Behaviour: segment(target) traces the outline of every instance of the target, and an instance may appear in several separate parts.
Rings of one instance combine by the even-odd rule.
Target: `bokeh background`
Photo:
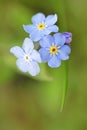
[[[87,130],[87,0],[48,0],[44,1],[38,0],[14,0],[16,1],[8,0],[9,1],[4,0],[0,0],[0,130]],[[55,70],[48,69],[46,65],[40,66],[42,67],[42,71],[41,75],[34,78],[20,72],[17,68],[15,64],[16,59],[13,55],[9,53],[9,49],[13,46],[17,45],[21,46],[23,42],[24,38],[28,36],[28,34],[24,32],[22,25],[31,23],[31,16],[39,12],[43,12],[47,15],[52,14],[57,14],[59,18],[57,24],[60,28],[60,32],[67,31],[72,32],[73,36],[73,40],[71,44],[72,52],[70,56],[70,60],[66,64],[64,61],[63,66]],[[54,77],[53,81],[50,80]],[[64,95],[66,91],[66,96]],[[63,94],[63,99],[62,97]]]

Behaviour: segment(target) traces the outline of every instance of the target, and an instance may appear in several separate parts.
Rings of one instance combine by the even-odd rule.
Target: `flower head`
[[[15,46],[10,49],[11,54],[12,53],[18,58],[16,63],[19,69],[23,72],[29,72],[32,76],[36,76],[40,71],[40,69],[37,63],[37,62],[41,62],[40,54],[35,50],[34,51],[34,46],[32,41],[30,40],[32,39],[27,38],[26,37],[22,46],[22,48],[18,46]]]
[[[40,54],[43,62],[48,62],[48,64],[51,68],[55,68],[60,66],[61,64],[61,60],[67,60],[69,59],[69,55],[71,51],[70,47],[67,45],[65,45],[66,39],[66,37],[60,33],[57,33],[52,36],[50,35],[44,37],[44,38],[40,40],[40,45],[41,47],[39,51]]]
[[[43,36],[50,34],[52,32],[58,32],[58,27],[55,25],[54,24],[56,23],[57,19],[57,15],[56,14],[54,15],[50,15],[46,17],[45,16],[43,13],[38,13],[32,17],[32,20],[33,24],[29,25],[23,25],[24,30],[28,33],[30,34],[30,39],[31,37],[32,41],[39,41],[42,37],[43,39]]]
[[[71,44],[70,43],[72,40],[72,33],[68,32],[63,32],[65,33],[61,33],[66,37],[66,39],[65,43],[67,44]]]

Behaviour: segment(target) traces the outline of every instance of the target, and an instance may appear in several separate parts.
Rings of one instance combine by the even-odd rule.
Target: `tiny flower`
[[[21,71],[24,72],[29,72],[32,76],[36,76],[40,71],[39,64],[38,66],[37,62],[41,62],[40,54],[35,50],[34,51],[34,46],[32,41],[30,40],[32,39],[27,38],[26,37],[22,46],[22,48],[18,46],[15,46],[10,49],[11,54],[12,53],[18,58],[16,64]]]
[[[36,41],[36,42],[40,40],[43,36],[50,34],[52,32],[58,32],[58,27],[55,25],[54,24],[56,23],[57,19],[57,15],[56,14],[54,15],[50,15],[46,17],[45,16],[43,13],[38,13],[32,17],[32,20],[33,24],[29,25],[23,25],[24,30],[28,33],[30,34],[30,39],[31,37],[32,41]]]
[[[67,60],[69,59],[69,55],[71,51],[70,47],[67,45],[65,45],[66,37],[64,36],[60,33],[57,33],[52,36],[50,35],[44,37],[44,38],[40,40],[40,45],[41,47],[39,51],[40,54],[43,62],[48,62],[48,66],[52,67],[50,68],[55,68],[60,66],[61,64],[61,60]]]
[[[65,33],[61,33],[66,37],[66,42],[64,43],[69,44],[70,44],[70,43],[72,40],[72,33],[68,32],[63,32]]]

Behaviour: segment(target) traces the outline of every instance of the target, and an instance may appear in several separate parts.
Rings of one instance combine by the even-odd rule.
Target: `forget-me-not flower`
[[[21,71],[24,72],[29,72],[32,76],[36,76],[40,71],[40,70],[39,66],[37,62],[41,62],[41,58],[39,53],[35,50],[34,49],[34,45],[31,39],[27,38],[26,37],[22,46],[22,48],[18,46],[15,46],[10,49],[10,52],[14,54],[18,59],[17,58],[16,64]]]
[[[42,37],[43,39],[43,36],[50,34],[52,32],[58,32],[58,27],[55,25],[54,25],[57,21],[57,15],[56,14],[54,15],[50,15],[46,17],[45,16],[43,13],[38,13],[32,17],[32,23],[34,24],[27,25],[23,25],[24,30],[28,33],[30,34],[30,39],[31,37],[32,41],[36,41],[36,42],[40,40]]]
[[[60,66],[61,64],[61,60],[67,60],[69,59],[69,55],[71,51],[70,47],[67,45],[65,45],[66,39],[66,37],[60,33],[57,33],[52,36],[50,35],[44,37],[44,38],[40,40],[40,45],[41,47],[39,51],[40,54],[43,62],[48,62],[48,64],[51,68],[55,68]]]

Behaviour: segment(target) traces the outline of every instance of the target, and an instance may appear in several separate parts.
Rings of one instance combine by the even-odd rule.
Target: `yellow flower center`
[[[40,30],[42,30],[47,26],[43,23],[39,23],[41,24],[37,25],[37,29]]]
[[[58,52],[58,47],[56,46],[51,46],[49,52],[50,50],[50,54],[57,54]]]

